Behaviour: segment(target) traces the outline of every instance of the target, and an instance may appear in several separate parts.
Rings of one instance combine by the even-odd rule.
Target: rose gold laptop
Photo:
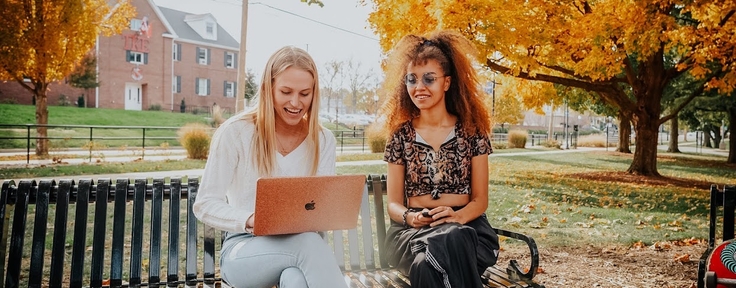
[[[270,178],[258,178],[256,188],[256,200],[254,222],[254,235],[270,235],[291,234],[312,231],[323,231],[352,229],[357,226],[358,216],[366,181],[366,175],[333,175],[329,176],[280,177]]]

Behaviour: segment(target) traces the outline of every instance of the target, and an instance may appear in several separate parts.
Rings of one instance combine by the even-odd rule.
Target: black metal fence
[[[145,156],[146,148],[157,148],[163,143],[176,143],[170,146],[180,147],[177,132],[181,127],[150,126],[113,126],[91,125],[49,125],[27,124],[20,125],[6,124],[0,124],[0,143],[8,141],[23,141],[26,157],[26,163],[30,163],[31,148],[35,150],[36,140],[41,139],[64,141],[64,148],[82,148],[89,151],[89,159],[92,160],[93,152],[105,149],[109,145],[124,143],[123,145],[141,149],[141,161]],[[369,140],[362,128],[352,130],[337,130],[333,131],[337,139],[339,152],[370,152],[368,145]],[[36,127],[45,127],[49,129],[46,137],[39,137],[36,132]],[[0,145],[0,149],[15,148],[20,148],[20,143],[12,143]]]

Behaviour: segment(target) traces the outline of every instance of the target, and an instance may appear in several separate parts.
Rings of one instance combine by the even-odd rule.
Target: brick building
[[[155,109],[180,111],[183,99],[187,110],[208,111],[215,104],[227,110],[234,111],[237,77],[239,43],[220,26],[211,14],[193,14],[157,6],[150,0],[132,0],[138,15],[130,21],[130,26],[119,35],[108,37],[99,36],[96,48],[99,88],[90,90],[87,107],[139,110]],[[59,105],[61,94],[75,102],[84,90],[70,87],[65,80],[49,85],[48,97],[50,105]],[[32,104],[32,94],[14,82],[0,83],[0,99],[8,99],[23,104]]]

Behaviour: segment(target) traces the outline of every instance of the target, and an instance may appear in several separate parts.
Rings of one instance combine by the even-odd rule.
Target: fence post
[[[94,143],[93,142],[93,127],[90,127],[89,147],[89,161],[91,164],[92,160],[92,151]]]
[[[25,125],[27,126],[27,164],[29,164],[30,156],[30,126],[29,124]]]
[[[142,155],[141,160],[144,160],[145,154],[145,145],[146,127],[142,128]]]

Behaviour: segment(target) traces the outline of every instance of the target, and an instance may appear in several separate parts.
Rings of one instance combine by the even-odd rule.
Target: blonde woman
[[[485,216],[488,205],[488,156],[492,151],[489,135],[490,129],[490,117],[481,100],[482,94],[470,56],[474,53],[473,45],[458,33],[449,31],[439,31],[427,37],[415,35],[405,36],[391,52],[385,86],[389,92],[383,111],[386,116],[385,129],[389,134],[384,159],[388,163],[387,190],[388,211],[392,222],[387,234],[387,254],[390,264],[409,276],[412,287],[482,287],[481,275],[486,268],[496,263],[499,248],[498,237]]]
[[[256,180],[260,177],[281,176],[335,175],[336,141],[332,133],[318,123],[319,98],[319,85],[317,71],[314,61],[306,51],[289,45],[275,52],[270,58],[265,68],[260,88],[261,98],[256,109],[234,116],[220,126],[214,135],[200,188],[193,209],[196,216],[206,224],[227,232],[221,253],[221,276],[230,284],[238,288],[247,287],[347,287],[329,245],[315,232],[278,236],[255,236],[251,233],[254,225],[255,195]]]

